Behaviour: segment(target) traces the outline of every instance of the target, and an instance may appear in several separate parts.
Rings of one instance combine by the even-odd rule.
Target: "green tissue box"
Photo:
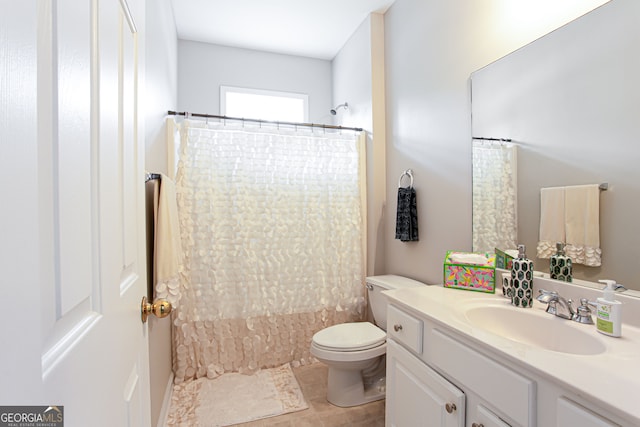
[[[448,251],[444,261],[444,287],[490,293],[495,293],[495,277],[496,255],[492,253],[480,253],[466,252]]]
[[[512,264],[513,259],[517,258],[518,251],[515,249],[505,250],[501,250],[495,247],[495,252],[496,258],[495,267],[500,269],[511,270]]]

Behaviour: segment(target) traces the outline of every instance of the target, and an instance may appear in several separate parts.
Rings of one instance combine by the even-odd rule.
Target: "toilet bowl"
[[[328,367],[327,401],[337,406],[344,407],[355,406],[385,398],[386,300],[380,291],[405,287],[419,287],[425,284],[404,277],[392,275],[367,277],[367,288],[369,301],[376,324],[368,322],[358,322],[333,325],[314,334],[311,345],[311,354]]]

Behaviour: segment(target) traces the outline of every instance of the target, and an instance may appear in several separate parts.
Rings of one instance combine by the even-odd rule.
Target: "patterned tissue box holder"
[[[445,258],[444,265],[444,279],[443,283],[444,287],[458,289],[475,291],[489,293],[495,293],[495,260],[496,258],[494,253],[478,253],[466,252],[448,251]],[[473,257],[484,258],[484,262],[476,263],[459,262],[459,259],[463,259],[470,256]]]
[[[517,258],[517,250],[511,250],[507,251],[495,247],[496,261],[495,267],[500,269],[511,270],[512,264],[513,259]]]

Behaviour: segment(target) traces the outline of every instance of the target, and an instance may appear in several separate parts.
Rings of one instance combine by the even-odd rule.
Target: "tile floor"
[[[355,407],[345,408],[336,407],[326,401],[327,367],[321,363],[292,368],[309,408],[305,410],[283,415],[235,425],[245,427],[339,427],[343,426],[356,427],[383,427],[385,414],[385,399]]]

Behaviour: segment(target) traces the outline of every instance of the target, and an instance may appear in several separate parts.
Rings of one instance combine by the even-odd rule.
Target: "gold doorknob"
[[[141,304],[141,318],[143,323],[146,323],[148,317],[150,313],[154,314],[157,318],[163,318],[167,316],[171,313],[172,309],[171,303],[165,300],[157,300],[152,304],[147,302],[147,297],[143,296]]]

